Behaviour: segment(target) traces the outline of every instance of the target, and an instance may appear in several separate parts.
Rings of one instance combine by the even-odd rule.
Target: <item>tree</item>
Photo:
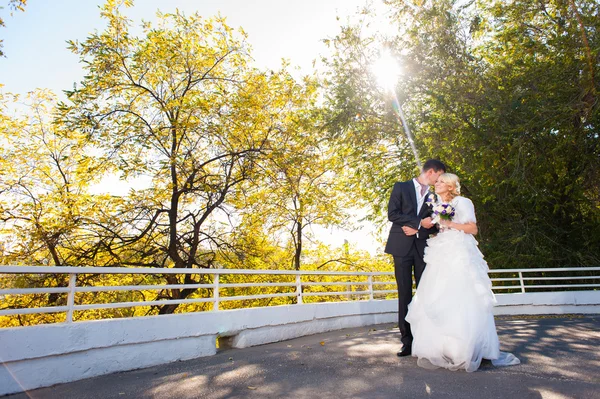
[[[391,18],[398,28],[398,35],[372,40],[367,47],[356,28],[345,27],[334,42],[338,51],[330,62],[333,76],[342,76],[330,89],[332,116],[342,115],[340,126],[358,129],[353,110],[376,110],[378,116],[366,121],[363,131],[374,131],[386,110],[376,96],[358,95],[370,78],[366,68],[346,68],[363,60],[371,60],[373,49],[384,45],[404,62],[406,73],[395,91],[409,94],[400,101],[416,134],[417,146],[422,157],[440,157],[462,178],[465,192],[476,204],[483,250],[493,267],[594,265],[600,260],[598,227],[599,209],[597,176],[599,172],[597,76],[598,38],[598,8],[594,1],[486,1],[463,3],[441,0],[420,2],[414,5],[401,1],[388,1]],[[366,179],[374,191],[387,189],[380,184],[389,175],[386,170],[366,169],[385,177]],[[380,195],[377,203],[384,204],[388,196]]]
[[[283,74],[261,72],[248,66],[250,55],[243,33],[238,35],[219,17],[204,20],[197,14],[188,17],[178,12],[174,14],[158,14],[159,25],[144,24],[144,38],[132,37],[129,33],[130,22],[118,10],[132,3],[109,1],[102,9],[102,16],[109,22],[106,32],[92,35],[82,43],[71,42],[71,48],[85,63],[88,74],[79,88],[68,93],[71,104],[62,104],[62,120],[74,129],[84,132],[123,177],[146,175],[152,179],[152,188],[131,193],[116,211],[109,223],[99,223],[96,247],[112,255],[114,264],[159,267],[192,268],[213,266],[217,249],[227,245],[228,231],[217,221],[225,219],[229,211],[226,200],[255,172],[257,161],[279,135],[282,114],[288,106],[293,83]],[[182,299],[194,293],[195,289],[175,289],[163,294],[168,298]],[[172,313],[178,306],[163,306],[160,313]],[[179,282],[174,274],[165,277],[169,283]],[[190,275],[185,275],[185,284],[197,282]]]
[[[501,137],[483,142],[487,159],[479,160],[489,168],[491,180],[486,190],[491,196],[484,209],[499,222],[489,230],[489,247],[495,257],[508,250],[508,244],[519,253],[514,261],[552,265],[595,265],[600,259],[598,233],[599,208],[597,175],[600,171],[598,129],[599,124],[597,64],[589,61],[598,55],[598,8],[594,1],[547,1],[534,4],[489,2],[483,4],[474,37],[483,42],[474,51],[485,67],[486,75],[491,87],[497,87],[493,94],[488,89],[489,108],[498,110],[494,118],[485,118],[484,131],[503,131]],[[498,43],[484,50],[483,37]],[[499,204],[508,205],[512,212],[503,212]],[[505,20],[500,29],[493,27],[501,18]],[[492,152],[496,154],[494,163],[490,164]]]
[[[311,239],[310,226],[319,225],[324,227],[348,225],[349,209],[353,203],[353,197],[343,190],[344,176],[343,163],[336,153],[336,148],[330,145],[322,128],[320,111],[316,106],[317,82],[307,78],[304,85],[298,84],[295,96],[298,100],[294,109],[287,110],[280,142],[261,163],[261,169],[244,193],[242,200],[237,206],[252,230],[262,229],[276,241],[289,249],[291,267],[300,271],[303,251],[306,247],[306,240]]]
[[[363,10],[360,21],[342,27],[340,32],[333,40],[325,40],[332,52],[332,56],[323,60],[328,68],[323,77],[323,82],[325,89],[326,111],[324,129],[328,132],[339,158],[344,164],[345,175],[347,176],[345,191],[353,193],[358,205],[365,205],[373,210],[368,219],[380,225],[387,201],[388,191],[396,181],[407,178],[415,173],[417,163],[412,154],[409,141],[396,113],[397,106],[405,107],[407,97],[401,94],[411,91],[404,86],[395,90],[400,96],[389,95],[378,83],[372,68],[384,51],[391,51],[396,58],[401,52],[388,43],[386,38],[374,31],[371,26],[377,22],[369,20],[372,10]]]
[[[4,111],[0,117],[0,138],[4,144],[0,152],[0,166],[3,172],[0,182],[0,221],[2,225],[2,263],[30,264],[79,265],[85,240],[80,237],[80,231],[101,207],[98,203],[107,203],[107,198],[93,198],[88,191],[90,185],[97,180],[102,166],[89,155],[84,140],[80,140],[72,132],[68,134],[60,126],[53,123],[51,114],[56,103],[54,95],[47,91],[37,91],[26,95],[26,116],[10,117]],[[1,94],[2,108],[7,109],[13,99],[18,101],[18,97],[8,94]]]
[[[29,94],[18,108],[13,102],[20,102],[19,97],[6,93],[0,93],[0,140],[3,144],[0,153],[0,167],[3,172],[0,178],[0,264],[69,266],[88,265],[85,254],[89,252],[88,240],[90,228],[95,220],[113,203],[113,199],[104,195],[91,195],[89,191],[90,185],[98,181],[103,169],[100,161],[91,155],[84,139],[73,132],[66,132],[61,125],[53,123],[53,114],[56,100],[53,94],[43,89]],[[47,295],[9,295],[4,298],[2,308],[32,306],[65,305],[67,297],[63,294],[52,293]],[[35,287],[67,287],[68,275],[25,275],[8,281],[10,288]],[[63,314],[41,314],[2,318],[9,326],[65,320]],[[98,279],[93,276],[78,276],[78,284],[86,284]],[[10,108],[22,109],[22,114],[9,115]]]

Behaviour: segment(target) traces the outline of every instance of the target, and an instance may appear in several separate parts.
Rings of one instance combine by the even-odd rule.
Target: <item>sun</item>
[[[376,79],[379,86],[387,91],[392,91],[394,90],[399,77],[402,72],[397,59],[392,56],[388,50],[382,50],[379,58],[372,66],[371,70]]]

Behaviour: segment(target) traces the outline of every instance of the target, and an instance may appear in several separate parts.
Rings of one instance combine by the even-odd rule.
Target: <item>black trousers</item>
[[[401,336],[401,342],[405,345],[411,346],[413,339],[409,323],[405,320],[408,310],[408,306],[412,299],[412,288],[413,284],[412,275],[414,266],[414,275],[417,287],[425,267],[425,263],[423,259],[423,255],[426,244],[426,240],[416,240],[406,256],[394,256],[395,277],[398,289],[398,305],[399,319],[398,323]]]

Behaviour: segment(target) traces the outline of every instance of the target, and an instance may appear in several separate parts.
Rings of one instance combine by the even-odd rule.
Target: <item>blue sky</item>
[[[340,22],[336,21],[336,16],[340,16],[343,21],[365,3],[365,0],[158,0],[137,0],[133,8],[125,9],[124,13],[133,20],[136,26],[143,20],[154,21],[156,9],[170,13],[177,8],[187,14],[198,12],[203,16],[209,17],[220,13],[227,18],[228,24],[234,27],[242,27],[250,35],[248,40],[254,49],[253,54],[258,67],[279,68],[282,58],[289,59],[294,66],[300,66],[303,73],[309,73],[314,59],[326,50],[320,40],[338,33]],[[72,88],[73,84],[81,79],[82,71],[77,57],[66,48],[66,40],[84,40],[91,31],[104,29],[104,24],[99,15],[98,7],[104,1],[94,0],[29,0],[24,13],[18,12],[11,17],[7,8],[0,12],[6,23],[6,27],[0,29],[0,38],[4,39],[5,58],[0,59],[0,84],[5,84],[4,91],[16,93],[25,93],[36,88],[48,88],[60,94],[61,90]]]

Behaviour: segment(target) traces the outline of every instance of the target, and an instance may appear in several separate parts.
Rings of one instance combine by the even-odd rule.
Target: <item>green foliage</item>
[[[600,262],[600,203],[598,179],[600,170],[598,78],[599,21],[597,3],[590,1],[477,1],[458,7],[454,1],[425,1],[413,7],[402,1],[388,1],[392,23],[398,27],[398,36],[362,38],[356,27],[344,27],[334,43],[338,51],[330,62],[332,77],[329,104],[337,118],[335,132],[344,132],[343,127],[352,126],[352,135],[361,134],[377,140],[378,129],[391,107],[382,108],[376,89],[364,85],[372,78],[366,68],[349,68],[357,59],[371,62],[378,47],[387,47],[404,62],[406,74],[396,89],[413,128],[421,157],[441,158],[462,178],[465,194],[475,200],[483,250],[493,268],[531,267],[594,266]],[[377,216],[387,200],[381,181],[408,177],[409,173],[397,173],[403,162],[397,160],[390,164],[376,165],[372,168],[359,167],[363,184],[377,193],[373,216]],[[369,109],[374,115],[363,124],[356,123],[354,109]],[[380,157],[367,138],[353,150]],[[341,147],[346,145],[346,137],[342,136]],[[388,130],[390,137],[399,134]]]
[[[83,254],[86,250],[86,231],[90,226],[113,201],[105,196],[91,196],[88,190],[90,184],[96,182],[104,169],[101,161],[90,156],[85,138],[74,132],[68,132],[61,126],[53,123],[51,114],[56,104],[53,94],[46,91],[38,91],[27,94],[25,115],[10,116],[0,113],[0,140],[5,144],[0,151],[0,166],[3,172],[0,182],[0,223],[1,244],[5,253],[0,264],[26,264],[77,265],[84,263]],[[7,109],[11,102],[20,100],[8,94],[0,94],[0,109]]]
[[[264,72],[253,67],[245,34],[229,27],[221,17],[205,19],[197,15],[157,13],[157,24],[144,23],[141,37],[129,34],[131,23],[121,12],[131,1],[108,1],[100,10],[108,25],[104,31],[91,34],[84,42],[69,41],[70,49],[79,56],[87,72],[82,82],[67,94],[69,101],[56,105],[50,95],[36,102],[30,114],[18,119],[3,113],[4,163],[7,177],[2,181],[3,263],[105,266],[130,266],[190,268],[300,268],[304,253],[310,250],[310,225],[328,226],[346,224],[348,196],[340,189],[342,168],[320,127],[322,112],[316,107],[318,83],[312,77],[296,82],[286,70]],[[112,302],[140,299],[187,299],[212,293],[191,288],[140,292],[127,299],[121,291],[76,297],[76,304],[97,300]],[[123,197],[89,194],[90,185],[109,175],[117,175],[125,180],[142,176],[151,182],[147,188],[132,190]],[[208,305],[158,306],[146,308],[88,311],[73,316],[77,319],[163,313],[195,309],[205,311]],[[147,284],[136,278],[88,276],[77,284],[91,285]],[[163,275],[154,282],[165,284],[199,284],[212,282],[206,275]],[[67,281],[26,280],[34,286],[65,286]],[[24,296],[16,296],[4,301],[6,307],[19,306]],[[31,305],[44,303],[46,296],[39,296]],[[5,94],[4,102],[8,108],[11,95]],[[65,299],[61,294],[52,303],[58,304]],[[229,276],[231,283],[246,277]],[[326,253],[320,262],[330,260]]]
[[[236,32],[220,17],[158,13],[156,24],[144,23],[140,38],[129,33],[132,22],[119,11],[133,2],[110,0],[101,9],[107,28],[69,46],[86,68],[85,80],[68,93],[68,102],[57,105],[53,95],[43,90],[28,95],[26,112],[16,115],[7,112],[16,96],[0,93],[0,167],[1,264],[173,267],[183,269],[231,268],[348,271],[392,271],[389,257],[325,246],[311,233],[311,226],[353,228],[353,209],[368,207],[370,220],[386,229],[385,209],[393,182],[411,178],[417,172],[410,146],[393,106],[401,105],[412,128],[421,158],[439,158],[461,177],[464,194],[474,200],[478,218],[480,245],[492,268],[596,266],[600,263],[600,119],[598,95],[600,38],[597,2],[589,0],[481,0],[468,2],[387,0],[387,15],[397,32],[387,36],[376,30],[381,22],[368,8],[361,13],[359,23],[342,26],[339,35],[327,41],[333,55],[325,59],[326,73],[296,81],[286,69],[265,72],[254,67],[244,31]],[[213,289],[140,290],[77,294],[75,304],[210,297]],[[80,275],[79,286],[212,284],[210,275],[104,276]],[[305,276],[305,302],[324,300],[311,292],[347,292],[329,297],[333,300],[364,299],[365,278]],[[221,302],[220,309],[296,303],[295,287],[224,287],[220,295],[293,294],[289,296]],[[74,320],[212,310],[208,303],[121,308],[76,312]],[[400,61],[404,71],[393,98],[377,85],[371,66],[385,50]],[[107,175],[148,178],[149,186],[121,196],[91,194],[90,187]],[[4,296],[0,308],[65,305],[66,294]],[[47,276],[0,277],[4,287],[66,287],[66,277]],[[64,313],[1,318],[0,325],[11,326],[63,321]],[[294,277],[222,275],[220,284],[277,282],[295,283]],[[375,289],[394,290],[387,279]]]

